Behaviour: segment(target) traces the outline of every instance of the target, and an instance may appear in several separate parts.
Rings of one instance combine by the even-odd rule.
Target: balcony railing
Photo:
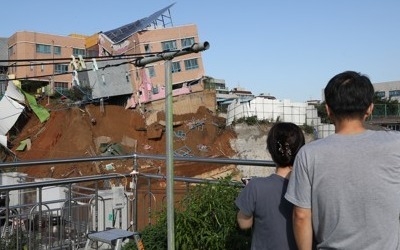
[[[400,115],[400,104],[374,104],[374,109],[372,115],[371,114],[371,119],[387,118],[394,117],[399,117]]]

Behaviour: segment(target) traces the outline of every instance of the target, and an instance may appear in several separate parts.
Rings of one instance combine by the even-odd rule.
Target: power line
[[[144,67],[146,64],[158,61],[167,59],[169,57],[173,57],[186,54],[193,52],[193,46],[197,51],[199,46],[203,49],[204,45],[200,45],[196,43],[192,45],[192,47],[185,48],[181,50],[170,50],[159,52],[142,53],[121,55],[109,56],[85,57],[83,59],[84,62],[89,62],[94,59],[101,59],[97,61],[108,61],[126,59],[133,59],[130,61],[124,62],[112,65],[108,64],[97,69],[102,70],[109,67],[115,67],[126,64],[130,63],[137,67]],[[73,74],[76,70],[59,73],[55,73],[44,75],[40,75],[29,77],[23,77],[11,79],[0,80],[0,82],[5,82],[9,80],[23,80],[36,79],[58,76],[62,75]],[[47,58],[45,59],[26,59],[4,60],[0,60],[0,62],[29,62],[34,61],[38,62],[43,61],[53,61],[53,58]],[[29,64],[21,65],[12,65],[13,67],[50,65],[57,64],[52,62],[50,63]],[[55,58],[54,61],[65,61],[65,63],[72,63],[72,58]],[[84,69],[76,72],[84,72],[91,71],[94,69]],[[207,43],[206,48],[208,45],[208,41]]]
[[[75,72],[84,72],[93,71],[93,69],[82,69],[84,70],[74,71],[70,71],[59,73],[50,74],[44,75],[40,75],[33,77],[25,77],[9,79],[0,80],[0,82],[6,82],[10,80],[25,80],[43,78],[56,76],[63,75],[72,74]],[[108,64],[104,66],[100,67],[98,67],[98,70],[103,70],[107,68],[113,67],[117,67],[126,64],[130,64],[136,61],[136,59],[130,61],[118,63],[119,64],[111,64],[113,65]]]
[[[137,58],[151,56],[155,56],[164,52],[166,51],[160,51],[162,52],[157,52],[137,53],[133,54],[117,55],[103,56],[83,57],[84,62],[94,59],[101,59],[98,61],[111,60],[115,60],[129,58]],[[70,62],[72,58],[68,57],[69,58],[45,58],[37,59],[30,58],[32,59],[26,59],[0,60],[0,63],[5,62],[9,63],[16,62],[33,62],[54,61],[63,61]]]
[[[163,51],[161,52],[153,52],[132,54],[120,55],[101,56],[89,57],[83,57],[83,62],[90,62],[94,59],[99,62],[118,60],[124,59],[131,60],[131,61],[116,64],[112,65],[108,64],[97,69],[102,70],[109,67],[115,67],[129,63],[134,64],[137,68],[136,62],[144,59],[148,59],[155,58],[165,53],[173,53],[174,51]],[[61,61],[67,64],[71,64],[73,60],[71,56],[71,58],[57,58],[27,59],[2,60],[0,62],[43,62],[41,63],[17,64],[10,65],[13,67],[26,67],[50,65],[58,65],[63,63],[55,63],[52,61]],[[9,80],[24,80],[44,78],[57,76],[71,74],[75,71],[67,71],[60,73],[55,73],[43,75],[39,75],[30,77],[23,77],[11,79]],[[79,70],[79,72],[85,72],[93,70],[91,69],[86,69],[82,70]],[[9,81],[5,79],[1,80],[0,78],[0,82]],[[79,60],[78,58],[74,60]],[[179,50],[175,51],[179,52]]]

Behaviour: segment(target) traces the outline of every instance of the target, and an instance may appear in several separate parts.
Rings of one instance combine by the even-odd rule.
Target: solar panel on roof
[[[131,36],[131,35],[136,33],[144,29],[157,20],[158,17],[162,15],[165,11],[172,7],[175,3],[172,4],[156,12],[149,16],[136,21],[131,23],[109,31],[103,32],[103,34],[107,36],[113,43],[119,43]]]

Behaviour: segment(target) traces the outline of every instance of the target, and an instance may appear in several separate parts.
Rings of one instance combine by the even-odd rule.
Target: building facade
[[[85,57],[85,38],[81,36],[63,36],[26,31],[14,33],[8,40],[8,57],[9,61],[8,70],[8,75],[13,75],[16,79],[20,80],[22,85],[30,85],[27,90],[32,91],[44,86],[49,86],[49,94],[54,94],[54,91],[71,88],[71,73],[70,63],[72,60],[72,56],[78,57],[80,55]]]
[[[383,99],[390,100],[396,100],[400,101],[400,81],[390,81],[388,82],[375,83],[373,84],[374,86],[375,94],[379,97]]]

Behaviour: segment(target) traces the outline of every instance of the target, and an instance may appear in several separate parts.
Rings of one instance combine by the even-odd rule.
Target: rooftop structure
[[[127,39],[134,34],[140,31],[148,29],[150,26],[155,28],[161,25],[164,29],[168,24],[172,24],[172,19],[170,13],[170,9],[174,4],[174,3],[154,13],[149,16],[133,22],[112,30],[102,33],[107,37],[115,44],[121,43],[123,41]],[[166,24],[165,20],[167,17],[171,22]],[[165,15],[166,11],[169,15]]]

